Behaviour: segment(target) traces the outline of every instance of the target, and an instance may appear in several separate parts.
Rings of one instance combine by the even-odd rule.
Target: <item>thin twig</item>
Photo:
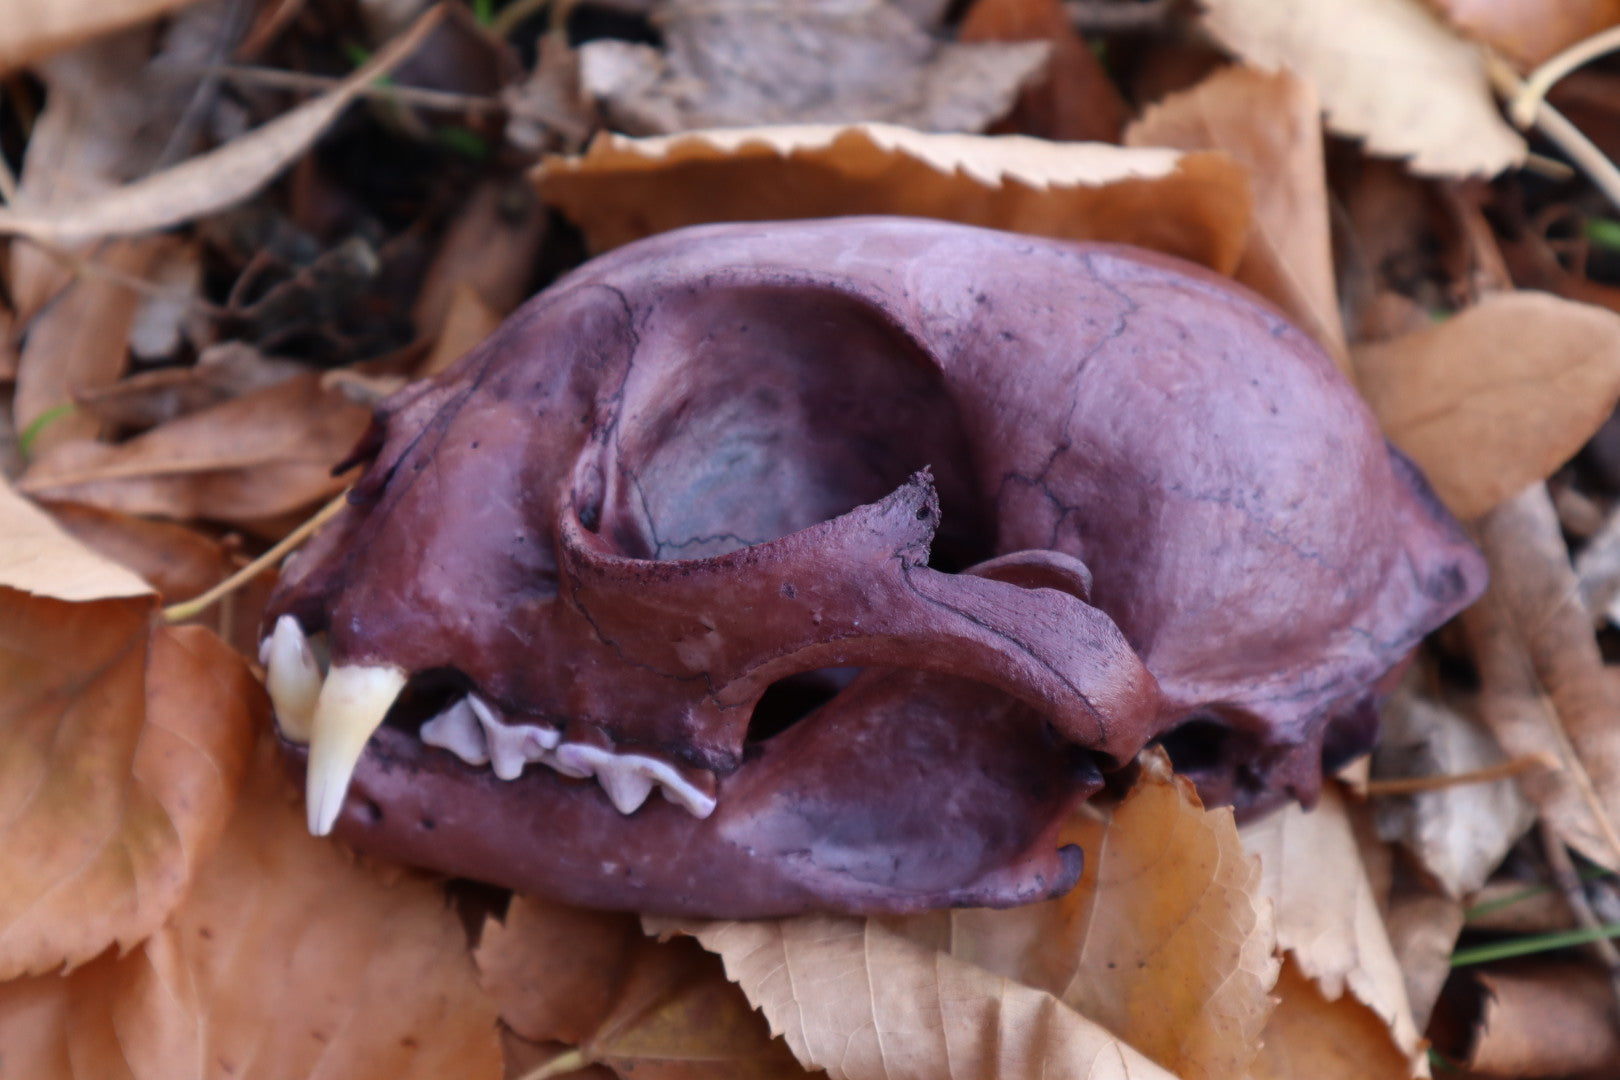
[[[265,87],[318,93],[326,91],[344,81],[342,77],[317,75],[261,66],[227,64],[223,65],[176,65],[172,70],[188,74],[214,74],[233,82]],[[373,84],[359,91],[362,96],[422,108],[443,111],[499,112],[506,106],[497,98],[417,87]]]
[[[1063,6],[1069,21],[1082,33],[1141,33],[1155,30],[1168,23],[1174,0],[1144,0],[1132,3],[1103,0],[1068,0]]]
[[[219,584],[194,599],[166,607],[162,613],[166,622],[173,623],[181,622],[194,617],[223,598],[232,594],[298,547],[338,513],[347,503],[347,489],[263,554]]]
[[[1555,881],[1563,895],[1567,905],[1580,927],[1589,931],[1596,931],[1605,926],[1592,907],[1584,888],[1582,878],[1566,846],[1551,823],[1543,819],[1540,826],[1542,845]],[[1620,950],[1610,938],[1599,938],[1590,943],[1591,950],[1606,967],[1617,1008],[1620,1008]]]
[[[1366,782],[1366,794],[1370,796],[1385,796],[1417,794],[1460,786],[1499,781],[1533,771],[1560,768],[1555,756],[1545,752],[1535,752],[1488,767],[1468,772],[1414,777],[1372,779]]]
[[[212,110],[222,82],[217,66],[225,62],[249,23],[249,5],[243,0],[228,0],[219,19],[217,32],[211,45],[209,63],[215,69],[205,73],[194,89],[182,114],[175,124],[166,143],[150,171],[157,172],[176,164],[187,155]]]
[[[550,1080],[550,1078],[581,1070],[592,1063],[579,1049],[570,1049],[539,1065],[522,1076],[518,1080]]]
[[[1532,125],[1549,92],[1555,84],[1583,65],[1608,53],[1620,48],[1620,25],[1602,31],[1571,46],[1544,62],[1527,76],[1508,104],[1508,115],[1519,128],[1526,128]]]
[[[1544,101],[1539,101],[1532,123],[1545,136],[1567,154],[1615,206],[1620,207],[1620,169],[1570,121]],[[1526,84],[1505,60],[1493,51],[1485,54],[1487,72],[1494,87],[1504,99],[1515,100]]]

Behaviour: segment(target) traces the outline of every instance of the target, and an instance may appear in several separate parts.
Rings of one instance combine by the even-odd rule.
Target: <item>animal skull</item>
[[[536,298],[450,371],[387,400],[357,458],[370,462],[344,513],[289,565],[272,603],[263,657],[283,736],[307,766],[310,826],[374,851],[581,904],[718,917],[1012,904],[1056,895],[1076,881],[1080,854],[1054,842],[1062,817],[1149,742],[1160,738],[1209,798],[1253,810],[1288,797],[1313,800],[1324,763],[1368,748],[1374,683],[1483,587],[1483,563],[1328,359],[1272,310],[1221,278],[1158,256],[917,220],[852,219],[701,227],[655,237],[594,260]]]

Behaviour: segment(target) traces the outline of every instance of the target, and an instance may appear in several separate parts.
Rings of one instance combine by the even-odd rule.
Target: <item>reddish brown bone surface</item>
[[[1026,902],[1070,887],[1079,862],[1053,849],[1055,824],[1108,770],[1159,738],[1211,799],[1253,808],[1314,793],[1324,758],[1365,749],[1371,688],[1415,643],[1482,588],[1482,563],[1329,361],[1275,312],[1224,280],[1157,256],[914,220],[852,219],[703,227],[652,238],[593,261],[539,296],[455,368],[384,403],[354,505],[290,566],[271,608],[327,635],[333,665],[388,664],[468,687],[509,721],[557,728],[562,740],[715,773],[716,810],[703,820],[656,796],[626,816],[595,785],[534,763],[513,782],[419,742],[410,710],[400,707],[361,760],[339,832],[362,847],[579,903],[711,915],[767,915],[817,908],[862,911]],[[814,700],[773,725],[759,719],[778,690],[814,686]]]

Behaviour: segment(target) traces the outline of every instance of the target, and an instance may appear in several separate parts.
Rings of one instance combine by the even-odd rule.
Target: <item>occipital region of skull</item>
[[[1377,682],[1483,587],[1483,563],[1330,361],[1272,310],[1223,279],[1157,256],[916,220],[870,219],[709,226],[656,236],[592,261],[534,299],[453,369],[387,400],[357,457],[368,465],[343,514],[289,565],[272,601],[263,655],[284,738],[307,772],[311,827],[380,853],[584,905],[720,916],[1012,904],[1051,896],[1074,884],[1080,855],[1055,841],[1063,817],[1149,742],[1160,741],[1208,800],[1256,810],[1290,797],[1312,800],[1324,766],[1369,745]]]

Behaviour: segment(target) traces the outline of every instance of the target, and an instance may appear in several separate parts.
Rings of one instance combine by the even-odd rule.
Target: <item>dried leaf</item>
[[[1433,0],[1434,7],[1453,25],[1469,37],[1482,41],[1528,70],[1578,42],[1620,22],[1620,0]]]
[[[1491,568],[1491,582],[1484,597],[1462,615],[1481,677],[1480,715],[1509,755],[1550,754],[1561,768],[1520,777],[1520,785],[1563,839],[1587,857],[1612,870],[1620,868],[1620,734],[1611,722],[1620,699],[1620,686],[1607,676],[1559,529],[1556,513],[1543,485],[1536,484],[1490,513],[1479,524],[1479,537]]]
[[[152,596],[127,594],[126,572],[110,570],[65,537],[46,547],[48,529],[8,493],[5,517],[38,555],[0,568],[0,593],[0,824],[0,979],[82,963],[113,944],[126,949],[155,930],[179,901],[226,822],[257,727],[264,721],[264,700],[242,660],[205,630],[152,626]],[[79,604],[23,591],[29,578],[49,582],[54,591],[84,594],[90,582],[107,581],[112,596]]]
[[[517,181],[488,181],[472,193],[441,241],[412,308],[412,320],[418,336],[441,340],[455,306],[466,303],[460,294],[469,292],[500,320],[517,307],[530,293],[533,271],[543,244],[550,234],[544,209],[528,188]]]
[[[192,366],[165,367],[132,375],[102,389],[75,392],[79,412],[87,416],[123,429],[146,430],[185,415],[308,372],[310,366],[297,361],[266,356],[247,343],[231,341],[207,348]]]
[[[416,371],[417,377],[426,377],[443,371],[490,335],[499,326],[502,316],[485,302],[474,288],[459,282],[450,295],[449,302],[440,320],[440,329],[431,351]]]
[[[1131,243],[1174,254],[1230,274],[1243,250],[1251,212],[1244,170],[1222,154],[1046,142],[1022,136],[930,135],[884,125],[804,126],[694,132],[670,138],[632,139],[609,134],[598,137],[581,158],[547,158],[534,174],[542,196],[582,226],[592,247],[601,250],[680,226],[713,221],[790,219],[858,214],[905,214],[1067,238]]]
[[[95,259],[96,269],[78,278],[31,324],[20,359],[15,412],[18,429],[27,430],[37,423],[29,450],[34,457],[56,446],[97,436],[102,424],[93,415],[75,409],[76,395],[105,389],[115,383],[127,365],[129,337],[141,296],[120,278],[143,276],[173,240],[158,235],[109,244]]]
[[[693,933],[705,947],[723,956],[727,970],[805,1066],[825,1069],[834,1080],[887,1080],[997,1077],[1003,1080],[1043,1078],[1169,1080],[1171,1075],[1096,1024],[1048,994],[921,945],[873,920],[807,915],[785,920],[696,924],[660,923],[662,929]]]
[[[1379,836],[1385,841],[1402,843],[1449,897],[1458,898],[1476,891],[1535,820],[1535,810],[1511,778],[1497,781],[1446,787],[1417,794],[1381,797],[1374,802]],[[1500,764],[1506,758],[1491,735],[1474,720],[1408,689],[1387,703],[1381,713],[1383,731],[1374,758],[1375,777],[1415,777],[1465,773]]]
[[[488,919],[476,957],[483,985],[496,1001],[504,1022],[528,1041],[558,1041],[577,1046],[584,1058],[638,1077],[796,1077],[805,1075],[784,1043],[771,1037],[764,1021],[726,976],[719,960],[690,941],[656,942],[643,935],[636,917],[579,910],[526,897],[515,897],[504,923]]]
[[[27,979],[0,985],[0,1080],[51,1080],[88,1077],[145,1080],[216,1076],[269,1080],[327,1076],[358,1080],[426,1080],[449,1076],[494,1080],[502,1075],[494,1009],[478,988],[459,921],[435,885],[414,876],[387,883],[329,843],[308,837],[298,799],[284,778],[274,744],[265,739],[254,757],[249,780],[223,840],[168,923],[136,952],[122,958],[104,956],[68,976]]]
[[[1614,1024],[1614,990],[1602,970],[1566,963],[1546,963],[1508,973],[1480,974],[1482,1012],[1468,1055],[1468,1068],[1480,1076],[1511,1078],[1596,1074],[1609,1076],[1620,1057],[1620,1033]]]
[[[1443,501],[1462,519],[1477,517],[1532,483],[1546,477],[1573,455],[1610,414],[1620,396],[1620,314],[1541,293],[1515,292],[1488,296],[1478,305],[1422,331],[1383,343],[1358,346],[1353,357],[1360,387],[1391,439],[1419,462]]]
[[[976,0],[958,26],[958,40],[965,42],[996,41],[1048,41],[1052,50],[1043,78],[1025,87],[1011,112],[989,130],[999,133],[1020,133],[1061,141],[1095,141],[1117,143],[1127,116],[1126,105],[1101,62],[1077,31],[1060,0]]]
[[[1421,1036],[1414,1023],[1399,966],[1396,961],[1342,796],[1330,783],[1313,811],[1291,805],[1241,829],[1245,849],[1261,858],[1263,894],[1273,900],[1278,946],[1305,977],[1316,985],[1325,1001],[1335,1003],[1347,996],[1368,1009],[1384,1028],[1384,1037],[1371,1041],[1392,1046],[1416,1068],[1421,1062]],[[1365,1053],[1382,1053],[1382,1047],[1368,1046]]]
[[[1413,171],[1430,176],[1493,175],[1523,160],[1526,146],[1499,115],[1476,47],[1453,36],[1419,0],[1204,0],[1207,27],[1222,43],[1255,65],[1269,70],[1288,66],[1316,87],[1332,132],[1361,140],[1372,154],[1408,158]]]
[[[168,603],[182,601],[202,593],[228,576],[237,567],[221,543],[192,529],[174,523],[144,519],[74,503],[45,504],[55,522],[80,543],[135,572]]]
[[[901,933],[998,974],[1052,994],[1183,1079],[1245,1077],[1273,1004],[1269,995],[1277,976],[1270,912],[1258,897],[1260,866],[1244,852],[1229,809],[1204,812],[1186,782],[1174,779],[1163,756],[1148,755],[1143,778],[1107,821],[1081,813],[1064,829],[1063,842],[1078,844],[1086,854],[1088,866],[1079,887],[1058,900],[1004,911],[978,909],[913,917],[894,924]]]
[[[9,485],[0,482],[0,519],[7,541],[0,549],[0,587],[69,602],[149,597],[152,591],[147,582],[117,563],[74,542],[46,514],[14,492]]]
[[[615,129],[641,135],[753,124],[886,122],[929,131],[980,131],[1009,110],[1020,87],[1039,73],[1050,51],[1045,43],[967,44],[940,42],[886,0],[810,0],[785,7],[711,3],[706,0],[667,0],[658,11],[663,50],[612,40],[590,41],[579,49],[581,84]]]
[[[54,0],[50,3],[8,5],[5,22],[0,25],[0,71],[11,70],[95,37],[143,22],[186,6],[194,0]]]
[[[1255,216],[1236,278],[1280,306],[1349,372],[1348,353],[1336,295],[1318,103],[1312,85],[1286,71],[1270,74],[1238,66],[1221,69],[1192,89],[1152,105],[1126,132],[1125,145],[1222,151],[1247,167],[1254,188]]]
[[[133,514],[150,514],[179,519],[207,518],[244,524],[298,509],[337,493],[343,483],[330,475],[331,467],[348,453],[369,421],[370,412],[339,393],[322,389],[319,374],[311,372],[180,419],[116,446],[79,442],[61,446],[35,460],[22,479],[23,489],[43,497],[76,501]]]
[[[333,89],[218,148],[141,179],[67,205],[31,207],[0,207],[0,233],[18,235],[61,247],[110,236],[124,236],[163,229],[230,206],[252,196],[308,148],[327,127],[374,82],[410,54],[442,20],[442,9],[437,7]]]
[[[1403,974],[1407,995],[1413,1009],[1415,1024],[1420,1029],[1427,1029],[1433,1010],[1452,971],[1451,958],[1465,921],[1464,906],[1457,900],[1427,892],[1413,890],[1398,892],[1392,900],[1386,922],[1392,946]]]
[[[1302,973],[1292,960],[1284,961],[1276,992],[1280,1000],[1264,1033],[1263,1042],[1251,1076],[1255,1080],[1388,1080],[1393,1077],[1427,1075],[1420,1058],[1415,1061],[1402,1053],[1390,1042],[1380,1018],[1352,997],[1327,998],[1318,985]]]

